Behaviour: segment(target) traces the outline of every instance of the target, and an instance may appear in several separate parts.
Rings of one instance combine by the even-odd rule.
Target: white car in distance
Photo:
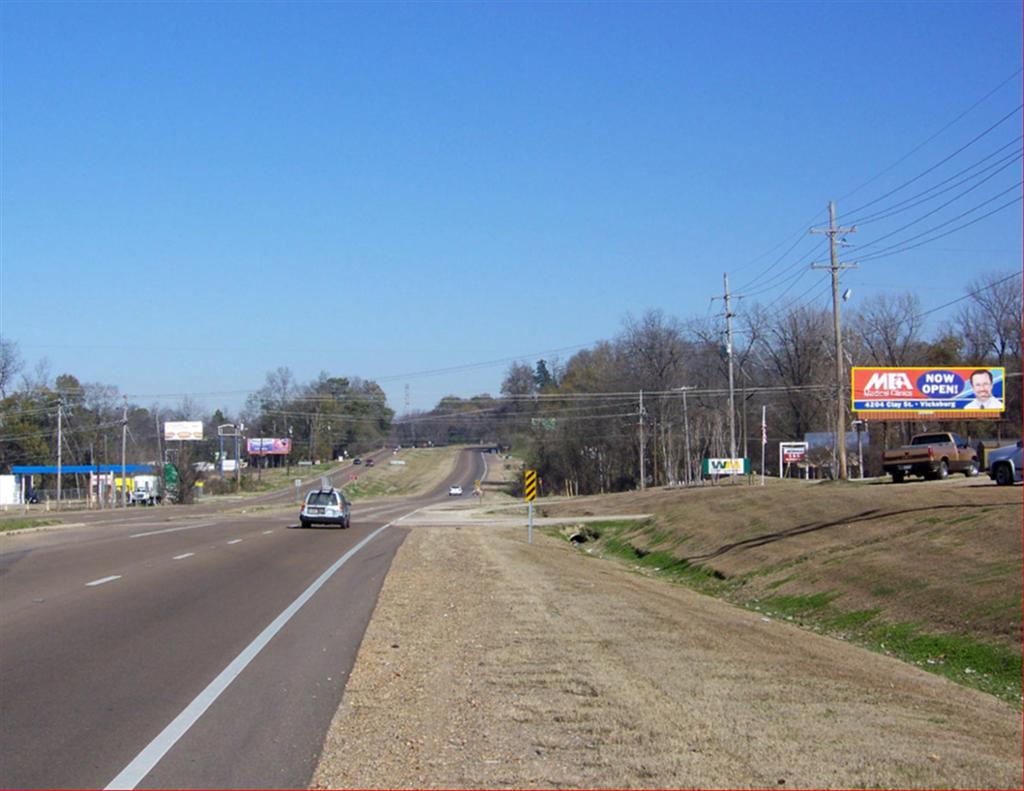
[[[463,489],[460,485],[449,486],[449,496],[463,496]]]

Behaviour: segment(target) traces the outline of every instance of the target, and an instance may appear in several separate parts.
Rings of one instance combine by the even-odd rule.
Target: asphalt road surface
[[[233,788],[306,788],[393,556],[407,533],[402,517],[447,495],[447,485],[484,477],[485,461],[479,452],[464,452],[448,482],[427,495],[353,506],[351,528],[297,528],[297,512],[226,513],[223,506],[180,507],[168,523],[166,509],[135,509],[82,516],[82,527],[2,537],[0,550],[0,787]],[[295,496],[292,489],[277,496],[284,502]]]

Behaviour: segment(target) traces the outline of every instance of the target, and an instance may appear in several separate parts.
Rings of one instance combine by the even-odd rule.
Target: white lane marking
[[[86,582],[86,586],[92,587],[97,586],[113,581],[123,578],[120,574],[103,578],[87,583]]]
[[[272,528],[271,530],[267,530],[262,533],[264,535],[268,535],[272,533],[273,532]]]
[[[237,544],[242,542],[242,539],[235,539],[225,542],[229,545]]]
[[[484,466],[484,471],[483,475],[481,479],[481,488],[483,483],[487,478],[488,472],[488,468],[486,456],[482,451],[481,455]]]
[[[142,537],[166,533],[182,531],[211,526],[212,523],[200,523],[202,524],[197,524],[158,530],[129,535],[129,538],[133,538]]]
[[[134,789],[178,741],[205,712],[270,641],[308,600],[328,581],[341,566],[380,533],[393,523],[389,523],[374,531],[349,550],[325,571],[290,605],[279,615],[169,724],[107,785],[104,789]]]
[[[189,552],[173,557],[173,560],[181,560],[190,557],[194,556],[196,554],[193,552]]]

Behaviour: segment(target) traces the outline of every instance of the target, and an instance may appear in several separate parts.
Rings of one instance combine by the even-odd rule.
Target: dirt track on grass
[[[476,526],[414,528],[394,560],[313,781],[314,788],[693,787],[1021,787],[1021,713],[1004,703],[905,664],[630,571],[542,535],[528,546],[523,529]]]

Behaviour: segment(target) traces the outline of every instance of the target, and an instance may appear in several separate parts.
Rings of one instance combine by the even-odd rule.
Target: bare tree
[[[14,341],[0,337],[0,398],[6,398],[8,389],[14,381],[14,377],[18,374],[24,365],[17,345]]]

